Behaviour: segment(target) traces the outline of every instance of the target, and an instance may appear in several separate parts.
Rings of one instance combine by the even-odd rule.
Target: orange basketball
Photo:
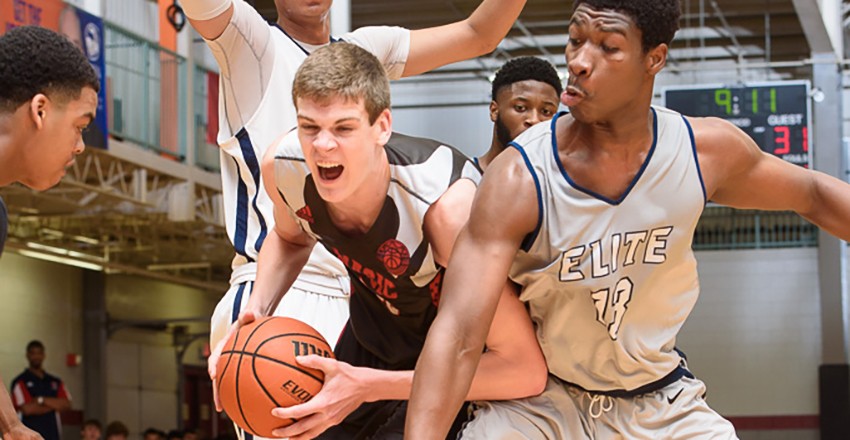
[[[266,317],[241,327],[227,342],[217,363],[219,399],[225,412],[239,426],[253,435],[270,438],[274,429],[294,423],[295,419],[288,421],[273,417],[271,412],[273,408],[290,406],[306,402],[314,396],[322,387],[324,380],[323,372],[298,365],[295,356],[314,354],[326,357],[334,357],[331,348],[321,335],[309,325],[295,319],[280,317]]]

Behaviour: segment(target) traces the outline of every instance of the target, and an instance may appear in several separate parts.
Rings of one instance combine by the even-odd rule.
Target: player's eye
[[[609,46],[603,43],[601,46],[602,50],[607,53],[616,53],[619,49],[615,47]]]
[[[515,111],[520,112],[524,112],[526,111],[526,107],[522,105],[515,105],[514,107]]]

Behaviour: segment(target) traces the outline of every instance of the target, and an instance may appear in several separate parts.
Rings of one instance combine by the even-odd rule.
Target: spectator
[[[98,420],[94,419],[89,419],[83,423],[81,431],[81,440],[101,440],[102,436],[102,425]]]
[[[61,436],[61,424],[58,412],[71,408],[70,396],[60,378],[48,374],[43,367],[45,356],[44,346],[38,339],[27,343],[26,356],[30,366],[12,382],[13,404],[22,417],[23,424],[41,434],[45,440],[59,440]]]
[[[143,436],[143,440],[165,440],[165,434],[163,431],[150,427],[144,431]]]
[[[106,436],[105,440],[127,440],[129,435],[129,431],[125,424],[120,421],[112,421],[107,425],[106,432]]]

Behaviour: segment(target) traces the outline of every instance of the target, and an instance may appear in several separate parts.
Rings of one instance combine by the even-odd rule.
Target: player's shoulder
[[[298,133],[296,129],[294,129],[281,135],[273,142],[270,148],[271,151],[275,160],[285,160],[304,161],[304,157],[298,137]]]
[[[28,371],[30,370],[24,370],[24,371],[13,378],[12,382],[13,386],[16,383],[22,383],[26,382],[27,378],[33,374]]]
[[[467,160],[465,156],[456,149],[440,141],[432,139],[406,135],[397,132],[393,132],[385,147],[387,152],[389,163],[393,165],[403,166],[423,164],[433,159],[436,154],[442,154],[453,160],[456,159]]]
[[[558,112],[551,120],[539,122],[526,130],[514,139],[511,143],[513,146],[522,148],[529,146],[547,142],[551,143],[555,125],[560,117],[563,117],[569,113],[565,112]]]
[[[408,34],[409,30],[405,28],[397,26],[365,26],[343,34],[338,40],[355,44],[368,49],[375,40],[390,39],[401,38]]]

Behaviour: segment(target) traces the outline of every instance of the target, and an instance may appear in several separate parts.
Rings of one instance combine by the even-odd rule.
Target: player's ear
[[[492,100],[489,106],[489,111],[491,122],[495,122],[497,120],[498,116],[498,105],[495,100]]]
[[[49,104],[49,98],[45,95],[41,93],[37,93],[29,102],[28,115],[32,120],[36,126],[36,128],[40,130],[43,126],[44,120]]]
[[[392,133],[392,117],[391,113],[389,109],[384,109],[378,117],[375,124],[379,132],[379,141],[380,145],[384,145],[388,142],[390,137]]]
[[[646,57],[648,74],[653,75],[658,74],[665,65],[668,53],[668,48],[667,44],[662,43],[653,48],[650,49]]]

